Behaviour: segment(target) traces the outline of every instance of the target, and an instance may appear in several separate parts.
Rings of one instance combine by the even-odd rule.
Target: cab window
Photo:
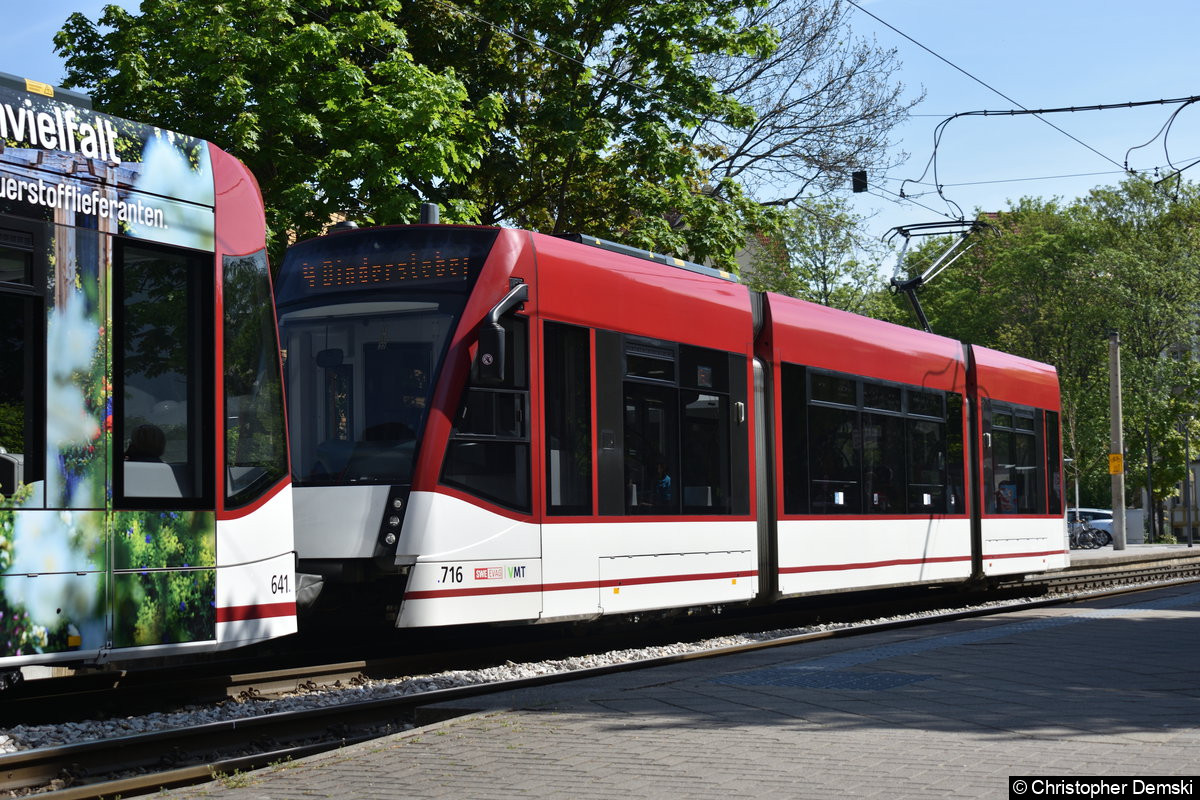
[[[502,319],[506,342],[505,376],[498,385],[483,382],[474,377],[465,389],[456,417],[443,465],[442,482],[502,506],[525,512],[531,510],[528,363],[528,321],[523,317],[509,316]]]

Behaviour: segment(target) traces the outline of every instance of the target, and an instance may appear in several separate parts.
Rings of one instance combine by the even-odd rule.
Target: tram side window
[[[258,498],[285,475],[287,470],[287,450],[282,403],[282,392],[278,359],[279,350],[272,304],[265,250],[251,256],[225,257],[223,266],[224,300],[224,378],[226,425],[226,443],[227,505],[231,508],[247,504]]]
[[[859,429],[857,410],[813,405],[809,409],[809,464],[811,479],[811,513],[822,514],[842,514],[859,513],[861,509],[861,433]]]
[[[1063,510],[1062,499],[1062,477],[1060,448],[1059,417],[1058,413],[1046,410],[1045,414],[1047,477],[1048,475],[1048,514],[1061,514]]]
[[[44,282],[41,253],[44,247],[40,226],[6,218],[4,227],[0,227],[0,505],[29,504],[45,498],[30,498],[20,489],[45,479],[46,423],[46,312],[41,286]]]
[[[466,387],[443,464],[442,481],[486,500],[526,513],[531,509],[528,368],[528,323],[525,318],[509,316],[501,320],[506,334],[506,374],[503,382],[497,386],[472,382]]]
[[[910,461],[906,461],[905,421],[901,416],[863,412],[862,419],[864,501],[867,512],[875,514],[889,514],[904,513],[906,509],[906,467],[917,466]]]
[[[124,505],[147,503],[178,508],[211,506],[214,482],[212,467],[213,370],[212,266],[206,257],[186,251],[117,241],[116,248],[114,330],[115,422],[114,437],[123,451],[124,467],[118,472],[116,490]]]
[[[1041,453],[1040,415],[1032,408],[984,400],[984,432],[990,434],[990,479],[986,483],[988,512],[998,514],[1034,514],[1043,512],[1042,491],[1045,463]]]
[[[24,231],[0,228],[0,281],[31,286],[33,282],[34,252],[34,238],[32,234]]]
[[[44,478],[44,431],[45,427],[43,393],[44,382],[39,365],[45,364],[43,313],[41,299],[28,295],[0,292],[0,496],[0,504],[7,504],[20,487]]]
[[[724,352],[682,345],[680,349],[681,471],[681,497],[684,514],[726,514],[731,512],[731,440],[729,356]]]
[[[807,375],[804,367],[784,363],[781,368],[781,391],[783,490],[784,514],[809,514],[809,496],[807,429],[808,418],[806,396]]]
[[[944,424],[925,420],[908,420],[909,473],[912,481],[909,485],[909,507],[915,510],[925,507],[931,508],[943,502],[945,458],[944,437]]]
[[[662,341],[627,337],[624,341],[624,370],[623,403],[625,512],[632,515],[727,514],[732,512],[732,428],[730,410],[730,356],[726,352]]]
[[[948,462],[947,416],[942,394],[909,389],[907,393],[908,403],[907,436],[908,458],[908,507],[910,512],[957,510],[953,490],[947,491],[948,478],[947,473]]]
[[[587,329],[565,324],[546,322],[544,328],[544,363],[547,494],[547,512],[556,515],[588,515],[592,513],[592,419],[590,333]]]
[[[962,512],[962,400],[960,395],[824,372],[785,363],[781,378],[784,513],[791,514],[925,514]]]
[[[625,466],[627,511],[632,514],[679,514],[680,500],[678,390],[674,388],[626,382],[624,397]]]
[[[962,395],[955,393],[947,393],[946,398],[947,426],[946,431],[947,488],[947,512],[952,513],[966,513],[965,449],[963,432],[964,426],[964,403]]]

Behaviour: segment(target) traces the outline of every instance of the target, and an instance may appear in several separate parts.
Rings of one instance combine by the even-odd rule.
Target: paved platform
[[[475,713],[435,726],[233,778],[162,793],[163,797],[274,800],[301,798],[732,798],[1007,798],[1009,775],[1190,775],[1200,773],[1200,584],[1123,597],[777,648],[494,696],[461,704]]]
[[[1076,549],[1070,551],[1070,561],[1073,566],[1094,566],[1096,562],[1107,563],[1125,563],[1147,561],[1158,561],[1175,559],[1200,557],[1200,542],[1190,547],[1185,543],[1177,544],[1127,544],[1123,550],[1116,550],[1111,545],[1095,549]]]

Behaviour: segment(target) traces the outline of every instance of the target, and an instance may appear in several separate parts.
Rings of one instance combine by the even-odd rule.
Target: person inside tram
[[[164,432],[157,426],[150,424],[144,424],[137,427],[132,434],[130,443],[125,452],[124,457],[126,461],[147,462],[161,462],[166,444],[166,438]]]
[[[673,485],[664,460],[657,459],[655,469],[655,477],[648,493],[646,505],[657,507],[663,507],[670,506],[673,501]]]

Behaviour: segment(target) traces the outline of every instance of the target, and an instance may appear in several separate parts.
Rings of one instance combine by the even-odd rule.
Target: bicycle
[[[1092,527],[1088,521],[1083,520],[1070,526],[1069,531],[1069,549],[1096,549],[1102,546],[1098,530]]]
[[[1097,543],[1096,547],[1102,547],[1112,544],[1113,540],[1111,532],[1103,529],[1094,527],[1090,520],[1084,520],[1083,524],[1086,529],[1090,531]]]

